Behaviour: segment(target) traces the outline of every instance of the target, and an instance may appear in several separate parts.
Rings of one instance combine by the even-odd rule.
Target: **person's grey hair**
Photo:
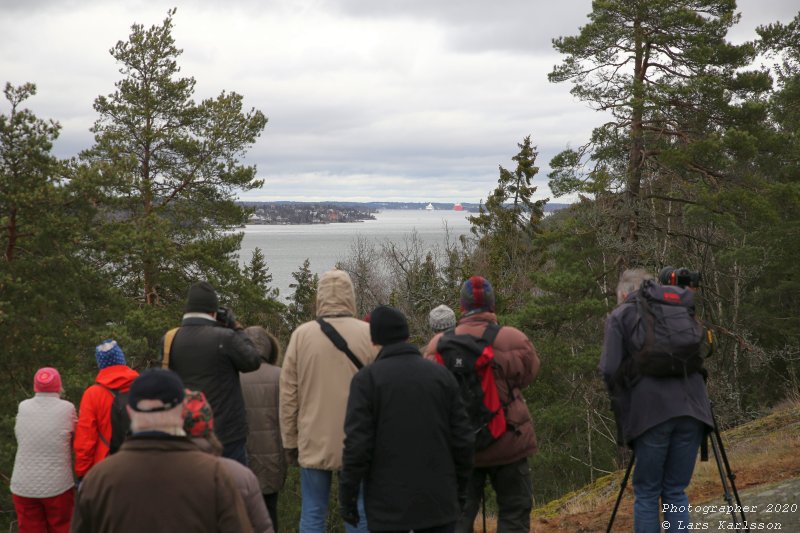
[[[260,326],[250,326],[245,329],[244,332],[253,343],[261,359],[266,362],[273,365],[276,363],[278,351],[266,329]]]
[[[625,270],[620,276],[616,291],[618,303],[622,303],[627,296],[641,287],[642,283],[646,280],[653,280],[654,278],[652,274],[641,268]]]
[[[128,412],[131,423],[131,431],[134,433],[145,431],[160,431],[174,435],[186,435],[183,429],[184,421],[183,411],[184,407],[183,403],[180,404],[171,409],[163,411],[145,412],[141,412],[128,408]],[[159,400],[141,400],[138,405],[142,407],[145,402],[154,404],[145,407],[158,407],[155,403],[159,403],[164,404]]]

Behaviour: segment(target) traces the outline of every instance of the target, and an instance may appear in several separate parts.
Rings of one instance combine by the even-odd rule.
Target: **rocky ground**
[[[722,439],[732,469],[742,505],[747,507],[745,515],[752,531],[781,531],[800,532],[800,404],[790,402],[768,416],[722,433]],[[621,471],[597,481],[592,485],[534,511],[531,530],[538,533],[567,532],[605,532],[623,474]],[[717,464],[710,449],[710,461],[698,464],[688,492],[690,501],[694,506],[727,506]],[[721,513],[709,507],[702,508],[692,513],[692,527],[687,526],[684,531],[745,531],[740,521],[738,527],[729,513]],[[621,532],[632,531],[632,490],[629,482],[612,531]],[[486,532],[495,532],[493,522]]]

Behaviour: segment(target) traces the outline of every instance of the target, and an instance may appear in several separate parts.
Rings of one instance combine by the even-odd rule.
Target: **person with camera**
[[[260,368],[261,361],[258,351],[230,310],[220,308],[217,293],[208,282],[202,281],[192,285],[189,290],[184,314],[180,327],[167,333],[162,341],[163,367],[175,371],[181,378],[188,389],[203,391],[215,414],[217,436],[223,445],[223,456],[236,460],[247,466],[246,442],[248,431],[246,414],[239,373],[253,372]]]
[[[632,269],[622,272],[617,288],[618,305],[606,319],[604,342],[599,367],[608,388],[618,427],[618,444],[632,447],[635,460],[633,479],[634,497],[634,531],[647,533],[660,531],[662,520],[666,529],[675,529],[689,522],[688,499],[685,490],[691,479],[702,440],[714,425],[702,368],[702,338],[705,332],[694,316],[694,293],[681,286],[657,285],[649,273],[641,269]],[[668,510],[659,518],[659,500]]]

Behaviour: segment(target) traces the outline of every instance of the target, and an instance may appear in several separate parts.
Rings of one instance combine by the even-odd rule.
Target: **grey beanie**
[[[442,304],[432,310],[429,314],[429,325],[434,332],[438,332],[446,330],[455,326],[456,324],[456,319],[454,311],[446,305]]]

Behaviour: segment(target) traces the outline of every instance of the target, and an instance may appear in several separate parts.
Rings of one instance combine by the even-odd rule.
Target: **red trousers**
[[[17,517],[19,533],[69,533],[74,504],[75,489],[71,488],[65,492],[57,496],[46,498],[29,498],[16,495],[12,495]]]

